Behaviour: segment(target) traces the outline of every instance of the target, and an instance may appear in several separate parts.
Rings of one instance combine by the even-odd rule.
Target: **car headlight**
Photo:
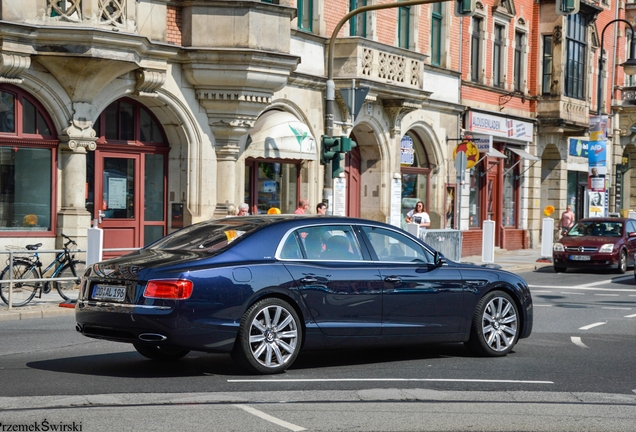
[[[614,244],[605,244],[599,248],[599,252],[602,253],[609,253],[613,252],[614,246]]]
[[[565,249],[564,248],[563,244],[556,242],[553,246],[553,251],[556,252],[564,252]]]

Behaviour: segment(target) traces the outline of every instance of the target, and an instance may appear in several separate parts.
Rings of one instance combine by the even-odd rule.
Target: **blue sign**
[[[590,141],[588,148],[588,163],[590,167],[597,167],[606,166],[606,141]]]
[[[588,147],[589,141],[585,140],[573,138],[569,138],[569,154],[573,156],[588,157]]]

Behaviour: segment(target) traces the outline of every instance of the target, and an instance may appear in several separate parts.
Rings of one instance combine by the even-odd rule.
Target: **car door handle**
[[[384,281],[390,283],[400,283],[402,282],[401,278],[400,278],[396,276],[389,276],[385,278]]]
[[[307,276],[300,279],[300,281],[301,283],[306,284],[314,284],[318,282],[318,279],[314,277]]]

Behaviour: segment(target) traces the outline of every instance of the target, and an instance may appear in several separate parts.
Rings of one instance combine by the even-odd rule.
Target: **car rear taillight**
[[[147,283],[143,296],[146,298],[165,299],[186,299],[190,297],[193,289],[193,283],[188,280],[152,280]]]

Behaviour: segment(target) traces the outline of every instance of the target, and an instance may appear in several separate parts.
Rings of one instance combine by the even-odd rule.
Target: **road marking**
[[[607,280],[594,282],[586,284],[581,285],[581,286],[586,287],[592,287],[598,285],[620,281],[624,280],[628,280],[632,278],[632,277],[633,276],[630,275],[626,276],[622,276]]]
[[[572,342],[576,345],[582,348],[589,348],[589,347],[585,345],[582,341],[580,337],[576,337],[572,336],[571,339]]]
[[[307,429],[284,421],[260,411],[248,406],[244,405],[233,405],[245,411],[258,417],[293,431],[303,431]]]
[[[555,305],[549,304],[536,304],[536,303],[532,305],[535,307],[552,307]]]
[[[632,310],[632,308],[626,307],[602,307],[602,309],[617,310]]]
[[[610,292],[631,293],[635,293],[636,289],[612,288],[598,288],[592,287],[585,285],[577,285],[569,287],[567,286],[556,286],[534,285],[527,285],[531,288],[550,288],[563,290],[567,290],[572,289],[572,290],[591,291],[606,291]],[[531,290],[533,294],[539,291]],[[636,296],[636,294],[630,294],[630,296]]]
[[[632,315],[623,316],[626,318],[632,318],[636,317],[636,314],[632,314]]]
[[[512,383],[535,384],[554,384],[554,381],[540,381],[518,380],[500,380],[478,379],[436,379],[414,378],[352,378],[330,379],[326,378],[324,379],[239,379],[228,379],[227,382],[238,383],[294,383],[325,382],[455,382],[478,383]]]
[[[606,296],[617,297],[621,295],[617,294],[593,294],[596,296]]]
[[[533,290],[532,293],[552,293],[552,291],[548,290]]]
[[[578,295],[586,295],[585,293],[569,292],[562,292],[560,294]]]
[[[579,330],[588,330],[592,328],[606,324],[606,322],[598,322],[579,328]]]

